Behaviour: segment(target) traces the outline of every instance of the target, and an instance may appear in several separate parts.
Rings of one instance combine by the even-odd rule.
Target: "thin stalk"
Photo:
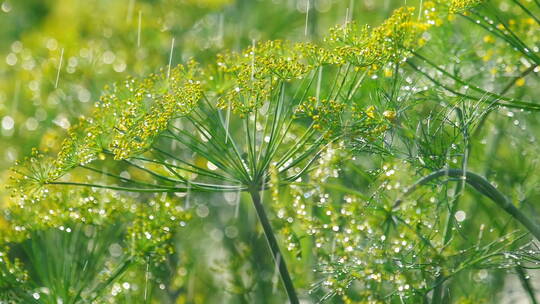
[[[477,20],[484,20],[486,17],[477,12],[476,13],[473,9],[472,13],[477,16],[477,19],[474,19],[468,16],[461,14],[462,17],[474,24],[479,26],[483,28],[490,33],[504,40],[513,48],[521,53],[526,57],[530,59],[534,62],[538,62],[539,57],[535,54],[525,50],[529,49],[521,39],[509,28],[507,24],[498,17],[495,18],[504,26],[504,31],[496,26],[487,22],[482,23],[478,23]]]
[[[123,177],[120,175],[114,174],[95,168],[83,165],[80,166],[80,167],[96,173],[108,176],[114,178],[118,179],[123,182],[128,183],[130,183],[144,187],[163,187],[160,185],[152,184],[135,180],[129,178]],[[174,181],[177,183],[180,181]]]
[[[205,122],[196,120],[192,118],[190,121],[193,125],[201,134],[206,140],[216,151],[220,151],[220,159],[226,166],[230,166],[235,167],[241,171],[245,168],[237,164],[239,160],[241,163],[241,159],[235,159],[230,153],[230,149],[227,147],[222,145],[220,140],[214,140],[213,137],[215,137],[220,133],[216,132],[212,132],[205,126]]]
[[[539,26],[540,24],[540,19],[534,14],[525,6],[518,0],[512,0],[512,2],[513,2],[521,8],[523,12],[524,12],[531,17]],[[498,15],[495,16],[498,17]],[[499,17],[498,19],[500,19]]]
[[[318,37],[317,33],[318,15],[318,11],[316,8],[315,4],[315,0],[308,0],[308,12],[306,12],[307,23],[306,26],[306,32],[309,36],[310,40],[315,40],[314,38]]]
[[[108,185],[87,183],[69,182],[60,182],[53,181],[42,183],[48,185],[56,185],[77,186],[94,188],[98,188],[122,191],[129,192],[152,193],[182,193],[187,192],[189,187],[195,186],[195,189],[200,192],[236,192],[246,190],[244,187],[239,187],[224,185],[220,185],[197,183],[188,183],[191,185],[184,187],[159,187],[159,185],[156,185],[157,188],[137,188],[116,186]]]
[[[133,263],[132,259],[128,259],[124,261],[123,261],[121,265],[116,269],[108,279],[100,284],[94,289],[96,292],[92,299],[89,301],[92,302],[97,299],[104,290],[113,282],[120,276],[126,272],[127,270]]]
[[[444,285],[444,281],[447,279],[442,275],[438,275],[435,280],[435,287],[433,290],[432,298],[431,303],[436,304],[438,304],[442,302],[443,291]]]
[[[291,304],[299,304],[299,300],[287,267],[286,263],[280,250],[272,228],[261,201],[261,198],[258,189],[253,189],[249,191],[260,222],[263,228],[264,233],[273,256],[274,262],[278,264],[278,268],[280,276],[286,290],[289,300]]]
[[[54,185],[77,186],[89,187],[94,188],[101,188],[106,189],[123,191],[130,192],[142,192],[146,193],[163,192],[184,192],[187,190],[184,188],[177,188],[179,187],[174,188],[170,187],[152,188],[131,188],[127,187],[113,186],[98,184],[85,183],[71,182],[57,182],[51,181],[53,182],[46,182],[43,184]]]
[[[178,183],[187,181],[188,180],[179,175],[174,175],[179,179],[177,180],[173,179],[166,176],[164,176],[144,167],[137,164],[128,160],[122,160],[129,165],[149,174],[159,179],[169,182]]]
[[[147,162],[159,164],[163,166],[177,169],[188,172],[195,173],[199,175],[203,175],[211,178],[215,178],[221,180],[226,180],[234,182],[239,181],[234,176],[229,173],[225,171],[223,171],[231,176],[222,175],[217,173],[190,163],[184,160],[158,148],[154,146],[152,149],[161,154],[170,158],[175,161],[190,167],[194,169],[190,169],[186,167],[183,167],[172,164],[164,160],[160,161],[153,159],[148,159],[140,157],[135,157],[131,158]]]
[[[203,93],[203,99],[212,111],[208,112],[205,112],[208,117],[206,121],[210,123],[215,122],[215,126],[223,132],[216,132],[217,135],[223,133],[226,138],[222,139],[227,147],[232,147],[232,151],[234,155],[239,161],[244,176],[249,177],[249,175],[242,159],[241,154],[238,149],[236,142],[231,136],[229,130],[230,126],[229,125],[230,121],[227,122],[227,124],[224,124],[218,109],[212,105],[212,104]],[[227,112],[228,118],[230,120],[230,105]],[[228,140],[230,140],[230,144],[228,144]]]

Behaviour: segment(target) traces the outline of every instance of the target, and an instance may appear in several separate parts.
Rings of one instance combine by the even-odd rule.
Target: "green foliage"
[[[537,1],[421,1],[393,10],[379,26],[361,25],[350,17],[365,8],[350,7],[344,19],[322,14],[324,1],[294,1],[302,13],[283,14],[274,25],[291,16],[290,33],[281,33],[270,24],[260,29],[256,20],[244,26],[262,30],[260,34],[240,34],[224,16],[240,16],[248,6],[263,16],[271,5],[265,2],[193,1],[165,1],[129,3],[128,22],[113,22],[91,50],[102,53],[102,63],[80,60],[72,50],[62,48],[59,61],[50,59],[37,67],[20,42],[13,44],[5,62],[12,67],[22,60],[22,70],[12,69],[5,77],[16,83],[35,76],[34,91],[49,95],[46,111],[66,118],[57,105],[66,101],[57,81],[65,55],[71,76],[63,82],[89,81],[76,87],[78,97],[101,96],[89,112],[82,104],[70,108],[75,122],[56,121],[68,134],[42,133],[45,143],[15,165],[9,174],[11,196],[1,205],[0,302],[15,303],[224,303],[288,302],[371,303],[502,303],[512,280],[522,283],[521,295],[536,304],[534,287],[529,277],[540,262],[537,204],[539,179],[535,174],[540,105],[535,101],[540,60],[538,48],[540,5]],[[84,32],[98,31],[88,24],[93,15],[82,12],[77,28],[70,32],[72,42],[85,41]],[[89,72],[103,63],[118,72],[138,73],[123,80],[112,72],[92,81]],[[169,14],[151,13],[161,18],[158,25],[140,21],[144,7],[170,9]],[[13,113],[2,120],[3,136],[13,136]],[[318,36],[320,18],[332,25],[327,34]],[[185,8],[190,18],[181,24],[174,21]],[[133,35],[135,8],[139,9],[138,35]],[[51,37],[45,47],[51,52],[60,50]],[[119,44],[118,52],[107,51],[107,44]],[[217,38],[210,34],[218,21],[220,33]],[[103,90],[92,88],[104,82],[112,83]],[[55,77],[57,82],[44,85],[42,79]],[[186,43],[175,50],[175,38]],[[111,12],[120,8],[110,4]]]

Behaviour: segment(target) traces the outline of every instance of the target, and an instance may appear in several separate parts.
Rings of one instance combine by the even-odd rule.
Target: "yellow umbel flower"
[[[452,0],[450,4],[450,12],[453,13],[458,13],[469,9],[482,3],[485,0]]]
[[[411,7],[405,7],[396,10],[384,23],[379,26],[372,29],[366,26],[359,29],[354,22],[332,28],[329,35],[325,40],[330,46],[334,48],[335,52],[347,62],[351,63],[356,66],[366,67],[371,66],[383,67],[387,62],[401,62],[408,54],[410,49],[418,48],[418,42],[422,35],[431,25],[424,20],[416,18],[415,9]]]

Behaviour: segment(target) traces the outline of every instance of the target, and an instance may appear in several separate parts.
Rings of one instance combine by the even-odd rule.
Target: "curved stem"
[[[260,195],[258,190],[251,190],[250,194],[255,208],[260,222],[263,228],[264,233],[276,264],[282,281],[286,290],[289,300],[291,304],[299,304],[299,300],[297,295],[291,278],[285,261],[279,247],[272,228],[263,206]]]
[[[406,190],[402,196],[402,197],[395,201],[394,208],[399,206],[404,198],[413,192],[419,187],[431,181],[440,177],[446,176],[454,178],[461,178],[465,177],[465,182],[490,199],[524,226],[536,239],[540,241],[540,226],[535,222],[530,219],[516,207],[512,203],[508,198],[497,189],[487,180],[483,177],[477,174],[459,169],[441,169],[430,174],[422,178]]]

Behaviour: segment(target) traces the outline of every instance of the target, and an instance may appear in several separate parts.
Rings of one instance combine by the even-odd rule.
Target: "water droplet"
[[[457,221],[460,222],[464,221],[466,218],[466,213],[462,210],[460,210],[456,212],[455,215],[454,215]]]

